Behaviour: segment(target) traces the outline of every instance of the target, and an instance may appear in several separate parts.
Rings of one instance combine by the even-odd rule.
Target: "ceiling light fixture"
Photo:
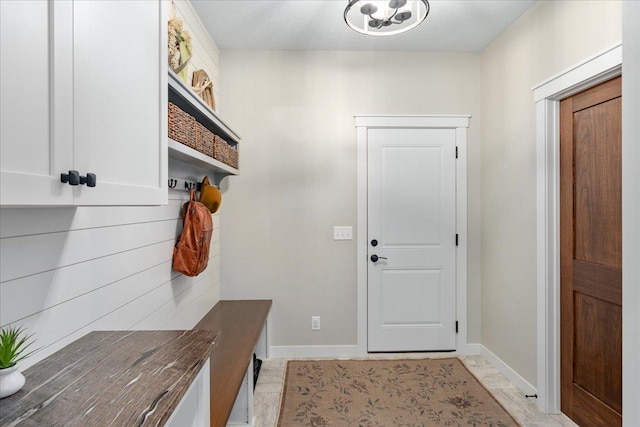
[[[416,27],[422,23],[428,14],[430,9],[428,0],[350,0],[344,12],[344,18],[347,25],[355,31],[365,35],[376,36],[385,36],[403,33]]]

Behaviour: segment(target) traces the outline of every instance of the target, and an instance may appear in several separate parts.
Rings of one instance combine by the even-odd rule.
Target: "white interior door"
[[[456,292],[456,188],[455,151],[456,137],[454,129],[368,129],[368,352],[455,350]]]

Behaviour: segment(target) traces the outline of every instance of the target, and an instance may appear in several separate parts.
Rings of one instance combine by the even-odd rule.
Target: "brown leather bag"
[[[210,245],[213,229],[213,223],[211,213],[205,205],[196,201],[195,190],[190,190],[190,200],[183,207],[183,230],[174,248],[173,259],[173,269],[191,277],[196,276],[206,269],[208,262]]]

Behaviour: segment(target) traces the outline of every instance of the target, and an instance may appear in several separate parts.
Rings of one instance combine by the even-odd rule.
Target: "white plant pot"
[[[0,399],[10,396],[16,393],[24,386],[25,382],[25,377],[18,370],[16,365],[9,368],[0,369]]]

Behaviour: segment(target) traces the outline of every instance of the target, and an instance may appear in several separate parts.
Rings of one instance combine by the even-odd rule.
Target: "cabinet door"
[[[0,1],[0,206],[29,205],[72,205],[73,195],[71,186],[60,183],[60,173],[73,169],[72,99],[68,94],[72,93],[71,50],[72,46],[71,3],[67,1],[34,0],[30,1]]]
[[[167,112],[166,107],[167,89],[166,18],[163,12],[163,2],[155,0],[110,0],[106,1],[76,0],[74,4],[74,161],[75,167],[83,175],[90,172],[97,175],[97,187],[80,186],[74,189],[75,205],[155,205],[167,203]]]

